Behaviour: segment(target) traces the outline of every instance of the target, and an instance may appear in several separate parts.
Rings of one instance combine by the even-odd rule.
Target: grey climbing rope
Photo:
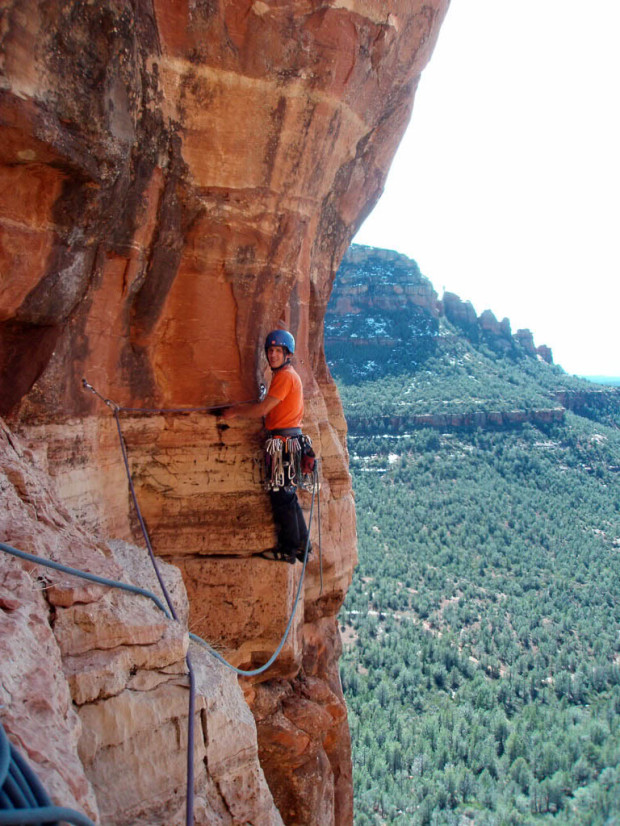
[[[291,628],[301,594],[307,564],[310,541],[309,539],[314,507],[314,491],[311,502],[310,514],[308,528],[308,535],[304,551],[303,567],[290,616],[286,627],[282,637],[277,647],[274,652],[265,664],[255,669],[248,670],[240,669],[228,662],[225,658],[212,648],[202,639],[191,633],[189,635],[192,640],[206,647],[213,656],[221,663],[238,675],[245,677],[255,676],[263,673],[268,670],[277,659],[285,644]]]
[[[148,590],[129,584],[107,578],[77,569],[71,567],[15,548],[8,544],[0,542],[0,550],[30,562],[85,579],[101,585],[122,589],[151,599],[162,612],[170,619],[172,619],[171,615],[157,596]]]
[[[54,806],[41,782],[28,763],[9,740],[0,721],[0,826],[22,826],[27,823],[36,826],[58,826],[59,821],[82,826],[94,826],[93,822],[82,813],[69,808]]]
[[[189,682],[188,717],[188,742],[186,760],[187,767],[186,820],[186,826],[192,826],[193,822],[194,794],[194,761],[193,757],[195,702],[195,677],[189,651],[185,658],[187,666]],[[139,505],[130,470],[127,452],[120,423],[120,409],[117,405],[113,410],[118,432],[119,440],[133,503],[136,511],[152,565],[173,618],[178,620],[174,606],[163,581],[152,547],[149,535]]]

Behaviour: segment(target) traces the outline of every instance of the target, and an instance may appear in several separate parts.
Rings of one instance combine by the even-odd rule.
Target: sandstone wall
[[[176,608],[178,621],[170,620],[146,597],[102,586],[0,553],[0,715],[5,730],[58,804],[79,809],[96,822],[125,826],[144,824],[186,824],[187,746],[189,691],[186,665],[188,604],[179,570],[161,562],[162,578]],[[206,651],[193,645],[191,654],[196,680],[194,759],[195,785],[194,821],[195,825],[252,823],[267,826],[282,824],[259,762],[255,724],[235,677]],[[123,542],[97,543],[59,502],[44,468],[0,419],[0,488],[3,503],[2,532],[17,548],[104,578],[135,584],[161,596],[151,563],[143,550]]]
[[[409,118],[418,76],[430,55],[449,0],[359,0],[241,0],[51,1],[7,0],[2,9],[0,108],[0,413],[19,436],[73,525],[94,538],[139,541],[110,409],[80,386],[83,375],[105,396],[126,407],[214,406],[255,397],[266,370],[259,344],[268,330],[283,323],[295,333],[307,407],[306,426],[322,459],[323,590],[317,558],[310,564],[301,607],[281,660],[263,679],[244,682],[243,689],[256,721],[260,761],[285,823],[346,824],[351,821],[351,773],[345,708],[338,677],[339,642],[336,615],[356,564],[355,525],[341,407],[323,358],[323,318],[336,268],[355,230],[380,194],[391,158]],[[222,649],[235,664],[246,667],[263,663],[280,638],[300,571],[255,557],[274,540],[257,473],[259,426],[234,420],[228,428],[208,413],[123,414],[121,419],[137,489],[156,553],[178,566],[189,594],[189,627]],[[68,711],[78,704],[83,733],[71,724],[91,790],[81,796],[95,814],[94,793],[103,823],[121,822],[101,800],[103,780],[111,768],[100,761],[93,733],[102,725],[92,693],[80,694],[77,675],[63,701]],[[156,691],[167,693],[150,726],[158,743],[177,726],[166,717],[178,691],[167,683]],[[113,744],[117,771],[130,764],[133,739],[147,735],[126,729]],[[57,632],[62,657],[75,656],[63,640],[72,640],[76,608]],[[2,535],[12,543],[37,544],[5,519]],[[264,822],[273,815],[244,813],[239,822]],[[125,807],[142,823],[140,795]],[[204,795],[223,783],[206,773]]]

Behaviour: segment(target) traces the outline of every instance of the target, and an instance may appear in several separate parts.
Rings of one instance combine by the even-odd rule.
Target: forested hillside
[[[357,505],[360,563],[340,618],[346,648],[342,668],[354,746],[356,824],[572,824],[620,824],[620,403],[616,394],[568,375],[504,331],[502,347],[471,324],[458,326],[432,305],[426,308],[392,300],[372,309],[372,326],[362,320],[367,308],[345,302],[336,288],[340,309],[327,318],[327,354],[350,420],[349,446]],[[355,311],[347,323],[379,331],[375,340],[366,332],[363,344],[330,339],[343,309]],[[498,417],[497,412],[560,410],[546,421],[526,416]],[[390,282],[389,261],[374,261],[385,286]],[[362,268],[356,290],[368,290],[373,275]],[[391,313],[395,330],[406,335],[387,335],[382,312]],[[410,313],[422,323],[407,324]]]

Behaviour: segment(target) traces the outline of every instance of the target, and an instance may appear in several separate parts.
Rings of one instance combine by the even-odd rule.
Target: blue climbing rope
[[[100,394],[84,377],[82,383],[83,387],[93,393],[111,409],[114,416],[126,474],[134,507],[153,567],[174,618],[177,618],[160,574],[145,522],[142,515],[132,478],[127,451],[122,431],[120,412],[172,413],[220,410],[222,405],[194,408],[126,408]],[[274,653],[265,664],[256,669],[246,670],[235,667],[201,638],[190,633],[190,639],[202,645],[221,663],[240,676],[249,677],[261,674],[268,670],[278,657],[288,637],[300,597],[306,571],[315,498],[319,489],[318,478],[318,461],[314,470],[312,495],[308,528],[308,535],[304,552],[303,568],[290,617],[282,637]],[[321,542],[319,537],[319,543],[321,586],[321,594],[323,589],[322,558]]]
[[[119,588],[151,599],[164,614],[170,619],[173,619],[161,601],[156,595],[149,591],[140,587],[107,578],[87,572],[44,558],[17,549],[10,545],[0,542],[0,550],[12,555],[33,563],[37,564],[105,586]]]
[[[170,619],[178,620],[167,591],[156,566],[159,582],[172,612],[169,612],[158,597],[146,589],[79,570],[51,560],[42,558],[15,548],[5,543],[0,542],[0,550],[30,562],[109,587],[117,588],[147,597]],[[195,696],[195,680],[188,653],[186,660],[190,685],[188,719],[188,754],[187,758],[188,782],[186,813],[186,826],[192,826],[193,820],[193,788],[194,784],[193,755]],[[4,824],[0,818],[0,826]]]
[[[302,571],[290,617],[282,637],[274,653],[265,664],[255,669],[246,670],[238,668],[227,660],[202,639],[190,633],[190,638],[207,648],[214,658],[238,675],[246,677],[256,676],[267,671],[276,660],[287,640],[293,621],[302,590],[305,575],[314,507],[315,494],[318,487],[318,474],[315,466],[313,488],[308,529],[308,535],[304,552],[304,559]],[[124,409],[116,406],[113,411],[116,422],[125,468],[132,499],[152,563],[156,572],[162,588],[166,594],[165,588],[161,578],[144,519],[143,518],[131,476],[127,451],[125,445],[120,422],[120,411]],[[174,610],[167,596],[168,603],[175,618]]]
[[[28,823],[37,826],[58,826],[60,821],[81,826],[94,826],[93,822],[83,814],[70,808],[54,806],[40,780],[23,757],[9,740],[3,727],[0,722],[0,826],[23,826]]]

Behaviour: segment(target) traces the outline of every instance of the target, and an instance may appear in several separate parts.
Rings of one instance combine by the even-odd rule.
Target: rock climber
[[[277,543],[275,547],[259,554],[264,558],[289,562],[304,561],[306,550],[311,554],[311,545],[308,538],[308,529],[297,496],[296,489],[311,477],[314,469],[315,456],[309,437],[302,434],[301,428],[304,410],[302,381],[290,362],[296,349],[293,334],[278,328],[267,335],[264,346],[266,356],[273,375],[267,394],[262,401],[238,404],[224,409],[221,414],[224,419],[243,418],[263,418],[267,434],[265,448],[266,486],[268,490],[277,534]]]

